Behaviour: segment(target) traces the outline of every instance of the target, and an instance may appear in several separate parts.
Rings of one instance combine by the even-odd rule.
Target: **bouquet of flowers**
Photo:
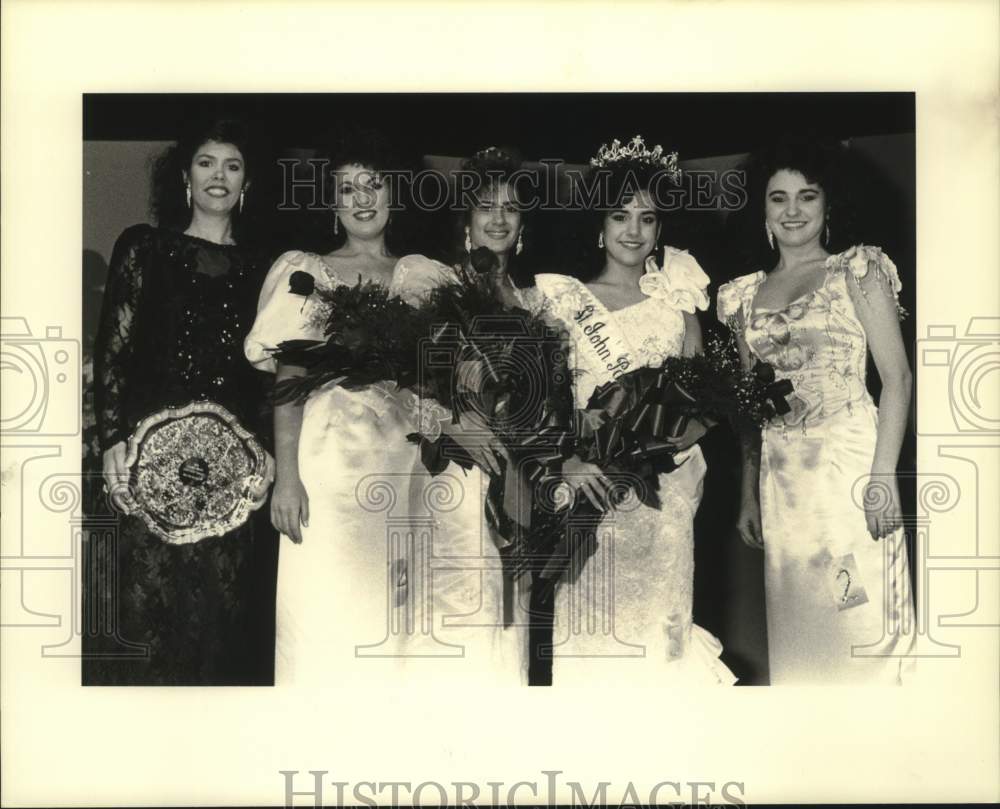
[[[317,291],[325,305],[324,341],[289,341],[278,346],[276,359],[306,368],[306,375],[282,381],[275,389],[276,402],[299,400],[331,381],[352,390],[388,380],[448,409],[454,422],[472,413],[504,447],[500,474],[490,479],[486,505],[487,519],[496,530],[503,559],[511,576],[535,569],[552,586],[577,555],[593,552],[593,531],[574,530],[582,524],[595,526],[603,515],[585,496],[566,497],[562,462],[573,454],[600,467],[608,475],[631,482],[617,494],[633,491],[647,504],[658,508],[657,475],[677,468],[672,445],[664,439],[682,434],[689,419],[733,420],[757,427],[776,413],[787,412],[791,383],[775,380],[773,369],[763,363],[748,371],[741,366],[733,341],[710,340],[704,355],[668,358],[659,368],[639,368],[597,389],[584,409],[575,410],[565,337],[551,328],[541,315],[501,304],[490,279],[498,259],[487,248],[472,251],[469,270],[460,270],[457,281],[434,288],[420,306],[413,307],[372,282]],[[423,464],[433,475],[443,471],[452,460],[469,469],[474,462],[448,434],[413,433],[407,438],[419,444]]]
[[[456,281],[433,288],[420,305],[412,306],[373,281],[318,290],[307,273],[294,273],[291,279],[292,291],[305,296],[315,294],[320,298],[325,340],[298,340],[281,342],[274,354],[278,361],[303,367],[306,374],[279,382],[273,395],[276,402],[302,401],[315,390],[331,382],[352,390],[388,380],[451,409],[456,422],[463,411],[478,410],[497,435],[512,437],[515,433],[529,433],[539,426],[542,411],[558,400],[571,403],[563,341],[542,319],[522,309],[505,307],[495,295],[488,276],[498,263],[495,255],[485,247],[472,253],[470,270],[459,270]],[[305,283],[297,285],[296,275],[303,275]],[[539,377],[550,383],[539,387]]]
[[[586,407],[579,415],[576,453],[582,459],[598,465],[603,471],[627,473],[645,478],[674,469],[672,444],[664,440],[683,434],[691,418],[714,421],[731,420],[743,426],[758,428],[776,414],[790,411],[785,397],[793,390],[789,380],[775,381],[774,369],[766,363],[757,363],[752,370],[745,370],[740,363],[733,342],[713,338],[707,344],[705,353],[688,357],[668,357],[659,368],[639,368],[596,389]],[[654,487],[644,496],[650,506],[658,506]]]
[[[403,388],[412,385],[419,370],[413,356],[413,347],[429,326],[425,318],[402,300],[391,297],[385,287],[373,282],[360,282],[353,286],[343,285],[332,288],[317,289],[308,273],[294,273],[291,279],[292,291],[305,296],[315,294],[323,304],[322,311],[327,313],[324,329],[325,341],[302,340],[284,341],[274,354],[278,361],[303,367],[306,371],[304,375],[284,380],[277,384],[272,395],[278,404],[304,400],[310,393],[333,381],[350,391],[378,382],[395,379]],[[296,288],[298,274],[304,277],[305,283]],[[394,328],[386,329],[386,323],[392,323]]]
[[[517,573],[523,538],[535,513],[533,491],[539,481],[559,479],[562,459],[572,450],[571,433],[573,399],[565,339],[538,315],[502,304],[493,286],[493,272],[498,266],[496,255],[484,247],[471,252],[469,267],[460,269],[456,281],[433,288],[417,307],[390,296],[388,289],[370,282],[318,291],[307,273],[298,288],[293,274],[291,291],[304,295],[318,294],[322,303],[324,341],[289,341],[277,346],[276,359],[305,368],[305,374],[279,382],[274,391],[275,402],[301,401],[313,391],[332,382],[351,390],[388,381],[417,395],[420,410],[445,410],[456,423],[462,419],[483,425],[503,447],[499,474],[490,478],[484,507],[509,578]],[[432,475],[443,472],[452,461],[468,469],[474,465],[471,456],[439,426],[432,431],[421,417],[419,429],[406,437],[419,445],[422,462]],[[504,614],[510,619],[513,605],[507,603]]]
[[[597,388],[584,409],[576,411],[572,450],[581,459],[596,465],[617,484],[611,494],[613,505],[633,492],[645,505],[659,509],[658,476],[678,468],[672,439],[684,433],[691,418],[714,422],[729,420],[739,429],[757,429],[775,415],[790,411],[785,397],[793,391],[789,380],[776,380],[773,367],[761,362],[748,371],[740,362],[732,337],[727,340],[710,338],[702,355],[667,358],[660,367],[639,368]],[[580,492],[571,497],[551,487],[538,496],[539,518],[533,521],[531,531],[521,533],[519,563],[540,572],[542,590],[550,592],[561,575],[572,566],[578,566],[596,550],[596,527],[604,513]]]

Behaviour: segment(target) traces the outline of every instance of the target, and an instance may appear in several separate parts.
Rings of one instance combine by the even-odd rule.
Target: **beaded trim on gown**
[[[740,332],[753,355],[774,366],[777,378],[792,380],[791,412],[770,422],[762,431],[760,500],[765,559],[765,583],[769,664],[771,684],[899,683],[911,665],[915,635],[906,546],[902,529],[876,543],[867,532],[862,498],[875,450],[878,412],[865,384],[867,341],[857,310],[868,305],[871,294],[897,296],[901,285],[893,262],[877,248],[861,246],[828,258],[822,286],[777,310],[755,307],[755,296],[766,275],[760,272],[740,277],[719,289],[718,318]]]
[[[242,360],[240,338],[251,320],[263,270],[256,251],[236,245],[221,245],[167,229],[138,224],[124,231],[113,248],[95,350],[95,409],[102,452],[127,439],[142,419],[164,408],[207,400],[222,405],[262,442],[269,446],[269,428],[258,410],[265,394],[259,375]],[[258,511],[243,525],[225,534],[184,545],[171,545],[149,531],[138,516],[109,513],[104,502],[91,504],[87,565],[83,585],[87,614],[101,613],[114,623],[114,633],[84,634],[83,683],[111,685],[238,685],[266,683],[270,672],[258,662],[262,614],[256,576],[276,538],[267,520]]]
[[[719,658],[723,646],[712,634],[693,623],[694,538],[693,521],[700,502],[706,466],[698,445],[676,456],[681,467],[659,477],[660,510],[643,505],[633,493],[598,526],[598,549],[578,571],[571,570],[557,588],[553,648],[553,685],[593,686],[609,680],[642,686],[732,685],[737,679]],[[639,287],[649,297],[617,311],[608,310],[581,281],[567,276],[544,274],[535,277],[548,309],[569,331],[577,406],[584,406],[595,388],[634,368],[660,365],[666,357],[681,355],[685,331],[683,313],[707,308],[707,278],[690,254],[666,247],[663,271],[650,260]]]

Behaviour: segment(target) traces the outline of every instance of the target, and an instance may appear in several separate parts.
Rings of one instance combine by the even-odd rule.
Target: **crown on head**
[[[661,145],[657,145],[651,150],[647,149],[642,136],[637,135],[624,147],[618,139],[613,140],[610,146],[603,144],[598,151],[597,155],[590,160],[590,165],[594,167],[605,167],[623,161],[635,162],[654,167],[660,168],[670,173],[675,181],[679,179],[681,172],[677,164],[678,156],[676,152],[665,153]]]
[[[513,160],[512,156],[499,147],[491,146],[484,149],[477,151],[474,156],[478,161],[496,161]]]
[[[478,151],[472,157],[463,161],[463,168],[474,172],[483,173],[495,172],[508,173],[518,169],[521,165],[521,157],[510,150],[493,146],[489,147]]]

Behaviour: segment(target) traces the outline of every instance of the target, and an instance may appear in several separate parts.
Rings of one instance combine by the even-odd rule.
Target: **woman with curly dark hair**
[[[193,127],[161,157],[155,166],[152,207],[158,224],[130,226],[119,238],[112,253],[95,350],[95,402],[106,486],[113,501],[126,512],[118,524],[117,590],[108,597],[116,599],[122,638],[144,650],[138,659],[99,661],[84,669],[84,682],[108,684],[237,684],[257,681],[250,653],[253,592],[250,566],[261,526],[253,519],[226,533],[186,544],[170,544],[151,532],[136,514],[128,487],[127,440],[142,420],[165,409],[203,402],[221,406],[258,439],[268,432],[259,419],[264,394],[257,377],[241,360],[241,341],[252,320],[262,270],[258,256],[238,243],[240,215],[247,204],[254,169],[246,126],[236,121],[220,120]],[[267,474],[253,495],[258,501],[265,496],[274,465],[267,455]]]
[[[747,545],[764,549],[769,663],[771,683],[900,683],[912,642],[912,605],[896,468],[907,420],[912,380],[898,321],[900,281],[894,262],[879,248],[851,243],[849,204],[845,204],[843,157],[838,146],[797,138],[781,142],[755,159],[749,198],[759,211],[754,243],[763,253],[758,270],[722,286],[718,296],[718,317],[734,331],[746,365],[757,359],[772,364],[779,379],[792,380],[791,411],[775,417],[758,435],[744,436],[744,469],[739,531]],[[870,351],[883,386],[877,409],[866,387],[866,362]]]
[[[481,533],[481,497],[466,497],[458,475],[440,475],[427,486],[426,498],[417,495],[411,481],[418,464],[418,447],[407,438],[427,426],[424,417],[444,429],[432,402],[420,403],[413,394],[383,382],[350,391],[332,382],[310,394],[305,402],[288,402],[275,406],[276,483],[270,511],[275,527],[290,541],[281,543],[277,591],[275,679],[278,685],[393,684],[403,675],[399,664],[409,661],[406,676],[440,677],[449,657],[465,672],[470,661],[436,634],[419,612],[431,596],[422,588],[423,570],[410,569],[408,548],[430,531],[444,544],[454,535],[477,541]],[[400,211],[399,190],[389,181],[401,168],[388,141],[379,133],[352,126],[338,133],[325,153],[333,249],[323,255],[297,250],[286,252],[273,265],[263,285],[256,321],[245,343],[246,356],[256,367],[275,372],[278,381],[303,375],[306,369],[275,361],[273,351],[286,340],[324,340],[325,309],[316,291],[368,282],[386,287],[391,295],[416,304],[429,289],[456,278],[452,268],[418,255],[397,257],[392,240]],[[463,445],[477,462],[490,463],[486,438],[472,430]],[[409,530],[416,513],[419,525]]]
[[[440,676],[452,675],[456,680],[511,685],[528,681],[524,577],[516,581],[501,559],[505,544],[486,512],[490,486],[503,488],[508,459],[487,425],[487,415],[472,407],[453,420],[449,411],[441,421],[440,432],[463,450],[476,465],[467,471],[446,460],[444,474],[430,475],[419,459],[409,479],[409,503],[424,503],[444,479],[449,480],[463,505],[440,530],[430,534],[414,530],[414,542],[398,560],[407,573],[410,592],[427,594],[413,601],[414,622],[432,627],[434,638],[464,650],[462,657],[434,665]],[[409,256],[401,264],[405,269],[436,266],[443,279],[486,273],[495,296],[506,308],[530,309],[534,302],[524,259],[531,237],[526,235],[525,213],[530,204],[526,191],[532,176],[523,168],[520,155],[512,148],[489,147],[462,161],[455,178],[453,242],[447,250],[455,270],[421,256]],[[409,653],[421,649],[412,637],[404,648]],[[414,512],[415,530],[424,516],[418,508]],[[433,570],[420,560],[437,559]]]
[[[562,468],[570,489],[589,499],[603,516],[595,527],[594,554],[574,561],[556,590],[552,678],[555,685],[587,685],[602,679],[648,686],[731,685],[736,679],[719,658],[722,650],[719,640],[693,622],[694,517],[700,503],[706,467],[699,443],[710,425],[693,418],[681,434],[669,440],[678,469],[657,475],[659,509],[648,505],[632,490],[621,500],[621,483],[604,474],[599,467],[573,456]],[[634,369],[659,366],[669,357],[690,356],[701,351],[701,332],[696,312],[708,307],[708,278],[690,254],[662,244],[662,217],[680,178],[676,154],[648,148],[641,136],[624,145],[617,141],[601,149],[592,161],[590,205],[580,216],[594,227],[575,275],[540,274],[535,277],[547,310],[568,331],[576,408],[585,408],[595,391]]]
[[[456,236],[452,249],[455,264],[469,266],[471,253],[479,247],[487,247],[497,258],[492,272],[499,298],[513,305],[525,305],[524,292],[532,287],[532,274],[529,262],[532,238],[530,221],[535,175],[524,166],[520,152],[510,147],[488,147],[463,161],[461,171],[463,178],[457,185],[465,191],[457,201]]]

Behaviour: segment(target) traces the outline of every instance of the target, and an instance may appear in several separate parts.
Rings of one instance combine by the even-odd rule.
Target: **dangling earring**
[[[470,230],[467,225],[465,228],[465,234],[464,247],[466,252],[471,254],[472,246],[470,234]]]
[[[334,235],[338,235],[339,223],[339,218],[335,213],[334,218],[333,231]]]
[[[240,193],[239,204],[239,212],[242,213],[244,207],[245,197],[245,188],[243,188]]]
[[[192,191],[189,182],[186,186],[186,203],[188,208],[192,208]]]
[[[598,241],[597,243],[599,248],[603,249],[605,246],[603,234],[603,232],[602,232],[600,233],[599,234]]]
[[[827,219],[825,230],[825,244],[829,246],[830,240],[830,229],[829,222]]]
[[[388,246],[389,241],[393,238],[393,218],[391,213],[387,218],[385,227],[382,236],[383,240],[382,247],[382,254],[387,257],[391,255],[391,252]]]
[[[774,238],[773,233],[767,223],[765,223],[765,229],[767,237],[768,242],[772,251],[774,248]]]
[[[519,233],[515,248],[515,255],[520,255],[523,250],[523,238],[520,232]]]

